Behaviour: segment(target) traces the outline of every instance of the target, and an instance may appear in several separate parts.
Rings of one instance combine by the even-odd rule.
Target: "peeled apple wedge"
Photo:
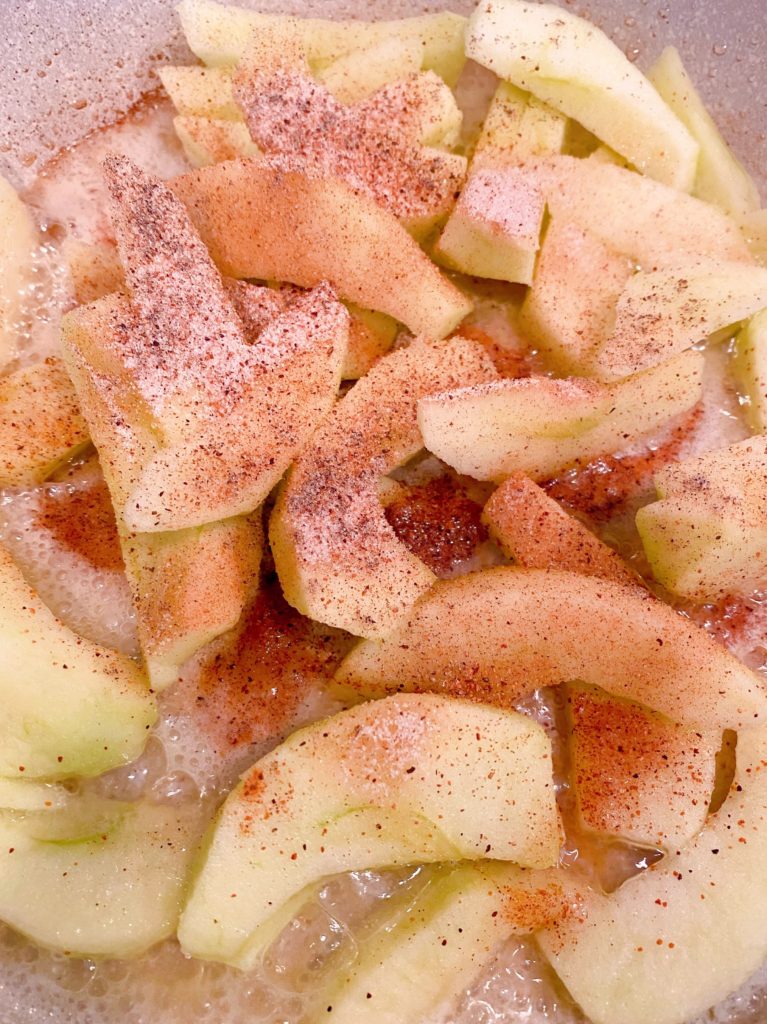
[[[644,507],[637,514],[637,527],[655,578],[672,592],[699,601],[715,600],[726,594],[748,594],[763,586],[767,567],[767,436],[759,435],[726,447],[667,467],[654,476],[659,500]]]
[[[423,42],[415,36],[403,39],[391,35],[361,49],[356,49],[342,55],[318,72],[316,76],[339,101],[346,103],[354,103],[367,98],[378,89],[391,82],[401,80],[420,71],[424,54]]]
[[[38,234],[28,209],[7,180],[0,176],[0,371],[17,355],[18,336],[24,314],[23,305],[23,291],[28,285],[34,251],[39,244]]]
[[[387,521],[378,494],[379,479],[420,452],[423,442],[415,417],[418,398],[443,388],[449,380],[455,384],[493,380],[497,373],[480,344],[458,337],[441,344],[417,341],[380,359],[340,402],[316,432],[311,443],[293,465],[281,489],[270,522],[269,536],[274,560],[286,600],[305,615],[362,636],[384,636],[434,582],[433,572],[401,543]]]
[[[760,433],[767,433],[767,308],[752,317],[736,336],[735,345],[735,357],[732,367],[739,391],[747,400],[743,411],[753,431]]]
[[[686,192],[692,187],[699,148],[685,126],[666,104],[639,70],[607,36],[589,22],[555,5],[538,5],[512,0],[482,0],[470,19],[466,37],[466,55],[580,123],[647,176]]]
[[[155,702],[135,661],[77,636],[57,620],[29,586],[5,549],[0,548],[0,694],[4,711],[0,728],[0,775],[16,778],[49,778],[96,775],[136,758],[141,753],[156,715]]]
[[[253,141],[244,122],[212,119],[196,116],[179,116],[174,119],[174,130],[183,147],[185,155],[192,166],[197,168],[239,158],[253,158],[259,156],[260,151]]]
[[[553,787],[550,743],[542,727],[523,716],[432,695],[406,695],[356,707],[297,732],[251,768],[227,799],[205,847],[194,884],[179,925],[179,939],[185,953],[250,969],[305,899],[309,887],[339,872],[450,860],[507,859],[524,866],[549,867],[557,861],[560,832]]]
[[[564,115],[542,103],[533,96],[506,82],[500,82],[491,102],[472,156],[472,169],[490,166],[503,166],[509,163],[521,163],[531,159],[560,153],[564,146],[566,137],[567,119]]]
[[[630,879],[614,894],[586,893],[582,903],[581,919],[564,920],[537,934],[538,942],[573,998],[594,1024],[679,1024],[694,1019],[741,986],[763,962],[767,953],[767,916],[764,911],[764,863],[767,856],[767,836],[763,827],[767,809],[767,732],[762,728],[738,734],[736,779],[725,803],[687,847]]]
[[[756,185],[729,148],[699,95],[683,64],[678,51],[673,47],[667,47],[648,72],[648,78],[671,109],[686,127],[699,145],[699,156],[693,190],[694,194],[724,210],[729,215],[738,218],[760,208],[760,198]]]
[[[165,66],[158,69],[158,74],[164,88],[179,114],[235,121],[242,121],[242,113],[234,98],[233,91],[233,72],[224,68],[210,68],[194,66]]]
[[[260,34],[278,31],[289,33],[302,45],[311,64],[320,68],[355,50],[369,47],[392,38],[405,45],[416,39],[422,48],[421,69],[434,70],[451,86],[455,84],[465,63],[464,42],[465,18],[449,12],[391,21],[339,21],[319,19],[299,19],[260,13],[207,0],[183,0],[177,8],[184,33],[191,50],[206,64],[217,66],[231,66],[239,61],[254,38]]]
[[[0,811],[33,811],[58,810],[65,807],[72,797],[71,793],[63,786],[25,779],[21,778],[0,778]]]
[[[79,407],[76,392],[62,362],[53,356],[43,362],[20,369],[0,378],[0,486],[21,486],[41,483],[61,465],[89,443],[88,429]]]
[[[173,933],[178,918],[188,865],[195,838],[189,824],[174,807],[144,803],[123,803],[87,797],[72,798],[62,810],[35,811],[24,813],[0,811],[0,836],[2,864],[0,871],[0,919],[38,944],[70,955],[92,957],[128,957],[137,955]]]
[[[655,365],[704,340],[717,331],[747,318],[767,307],[767,269],[735,262],[715,263],[705,261],[701,264],[684,265],[653,272],[635,274],[628,282],[618,301],[613,333],[598,346],[593,359],[596,371],[603,379],[616,380]]]
[[[508,707],[535,689],[578,679],[650,707],[681,723],[708,730],[759,725],[767,712],[767,694],[760,679],[703,630],[638,588],[556,570],[532,570],[503,566],[436,583],[398,628],[384,639],[361,641],[343,661],[334,678],[337,685],[369,699],[398,691],[439,692]]]
[[[327,279],[341,297],[368,309],[382,312],[405,324],[413,333],[435,339],[448,335],[472,309],[472,303],[439,272],[394,216],[376,205],[371,198],[356,194],[340,181],[319,178],[259,161],[233,161],[196,171],[175,180],[171,187],[185,205],[193,223],[223,273],[236,278],[286,281],[309,288]]]
[[[418,420],[427,449],[459,472],[483,480],[499,480],[521,471],[536,480],[547,480],[568,467],[587,462],[600,455],[625,449],[630,442],[652,433],[673,418],[691,409],[701,398],[704,356],[690,349],[665,363],[611,384],[581,378],[555,379],[540,376],[523,379],[505,379],[421,398],[418,405]]]

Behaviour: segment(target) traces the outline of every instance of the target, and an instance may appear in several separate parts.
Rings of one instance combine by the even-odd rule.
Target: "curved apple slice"
[[[422,398],[418,405],[418,418],[426,448],[459,472],[480,479],[500,480],[519,471],[539,480],[547,480],[570,466],[585,463],[600,455],[625,450],[630,443],[654,432],[674,417],[691,409],[702,396],[704,354],[691,349],[660,365],[611,384],[581,378],[557,379],[542,377],[497,381]]]
[[[695,1018],[739,987],[763,962],[767,953],[767,924],[762,885],[767,848],[767,833],[763,827],[767,813],[767,732],[763,728],[738,735],[736,776],[728,799],[689,846],[630,880],[609,897],[594,891],[583,896],[582,920],[563,921],[538,934],[538,941],[575,1000],[594,1024],[679,1024]]]
[[[402,690],[444,692],[507,707],[535,689],[580,679],[655,709],[675,721],[706,729],[739,728],[767,721],[767,694],[759,678],[705,632],[640,589],[566,572],[496,567],[438,583],[415,606],[407,620],[386,639],[360,642],[345,659],[336,675],[336,682],[370,698]]]
[[[299,731],[254,765],[225,803],[203,855],[202,865],[180,922],[179,937],[185,953],[249,968],[292,916],[310,887],[327,876],[345,871],[461,859],[511,860],[523,866],[546,867],[555,864],[561,838],[555,801],[550,744],[542,728],[527,717],[432,695],[399,695],[385,701],[359,706]]]
[[[138,667],[133,660],[78,637],[56,619],[28,585],[8,553],[0,547],[0,694],[4,711],[0,725],[0,775],[23,778],[48,778],[96,775],[133,759],[141,753],[156,715],[155,702]]]
[[[0,176],[0,371],[17,355],[18,336],[20,328],[19,320],[24,314],[22,307],[22,293],[29,283],[28,277],[34,252],[39,243],[37,232],[28,209],[8,182]]]
[[[767,433],[767,308],[750,319],[737,335],[735,346],[735,358],[732,365],[732,371],[741,394],[748,400],[743,411],[752,430],[756,433]]]
[[[328,279],[341,297],[366,308],[386,313],[407,326],[415,334],[437,339],[450,333],[470,311],[473,304],[441,274],[394,216],[368,197],[356,194],[344,182],[310,175],[260,160],[235,160],[194,171],[171,182],[171,187],[187,208],[192,221],[222,272],[236,278],[286,281],[309,288]]]
[[[58,810],[66,806],[72,798],[72,794],[64,786],[34,781],[22,778],[0,778],[0,810],[31,811]]]
[[[458,337],[442,344],[416,343],[383,357],[347,394],[314,435],[312,442],[295,462],[279,496],[270,523],[270,540],[277,570],[287,600],[300,611],[317,620],[363,636],[385,635],[434,581],[434,574],[399,541],[386,519],[378,494],[378,480],[419,452],[424,445],[416,420],[416,403],[421,396],[442,389],[448,381],[465,383],[492,380],[497,374],[481,345]]]

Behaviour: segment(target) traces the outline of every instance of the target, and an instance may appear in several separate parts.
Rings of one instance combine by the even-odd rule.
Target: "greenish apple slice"
[[[353,50],[339,57],[315,75],[339,101],[346,103],[354,103],[367,98],[378,89],[391,82],[402,80],[421,71],[424,49],[420,40],[414,36],[402,39],[392,36],[380,40],[360,49]]]
[[[537,934],[538,941],[570,993],[593,1024],[681,1024],[694,1019],[735,990],[763,963],[767,953],[767,917],[761,897],[767,845],[764,823],[767,812],[767,733],[763,728],[738,734],[736,779],[724,804],[689,845],[633,878],[609,897],[594,891],[583,896],[581,920],[564,920]]]
[[[93,957],[127,957],[137,955],[173,933],[178,919],[187,870],[194,843],[189,816],[169,806],[140,803],[133,804],[81,797],[72,799],[62,810],[20,812],[0,811],[0,844],[2,863],[0,874],[0,919],[39,944],[70,955]]]
[[[361,636],[385,635],[436,579],[430,569],[398,540],[387,519],[377,491],[380,479],[421,451],[423,442],[416,420],[417,399],[447,386],[495,379],[496,371],[480,344],[458,337],[437,344],[417,341],[380,359],[340,402],[293,465],[281,489],[270,521],[269,536],[275,563],[286,600],[304,614]]]
[[[765,496],[767,492],[767,437],[760,435],[667,467],[655,475],[655,483],[659,500],[641,508],[636,517],[637,527],[655,578],[672,592],[698,601],[715,600],[727,594],[748,594],[762,586],[767,568],[767,518],[765,514]]]
[[[523,379],[506,379],[425,397],[418,402],[418,419],[426,448],[461,473],[483,480],[501,480],[515,472],[523,472],[537,480],[547,480],[572,465],[585,463],[602,454],[624,450],[631,442],[660,429],[673,418],[689,410],[701,399],[704,356],[691,349],[662,364],[612,384],[581,378],[557,379],[540,376]]]
[[[717,331],[747,319],[767,306],[767,268],[746,265],[738,262],[703,262],[699,264],[685,264],[656,271],[635,274],[627,283],[617,303],[614,327],[611,335],[599,344],[594,355],[594,368],[602,379],[617,380],[669,359],[678,353],[705,340]]]
[[[0,694],[4,708],[0,730],[0,775],[19,778],[49,778],[95,775],[136,758],[141,752],[156,716],[155,702],[135,661],[77,636],[54,617],[29,586],[6,550],[0,547]]]
[[[760,433],[767,433],[767,310],[763,310],[750,319],[737,334],[735,344],[735,357],[732,367],[740,393],[747,399],[743,411],[753,431]]]
[[[2,228],[0,239],[0,370],[4,369],[17,355],[19,338],[24,312],[22,305],[22,295],[29,285],[34,254],[40,243],[37,231],[28,208],[7,180],[0,176],[0,221]]]
[[[466,39],[467,56],[574,119],[645,174],[685,192],[693,185],[699,148],[685,126],[669,108],[640,71],[612,41],[592,23],[554,5],[525,3],[520,0],[482,0],[470,19]]]
[[[69,791],[63,786],[21,778],[0,778],[0,810],[29,811],[58,810],[66,806],[72,797]]]
[[[368,699],[399,691],[442,692],[507,707],[536,689],[578,679],[661,712],[674,721],[706,730],[736,729],[766,721],[767,693],[760,679],[703,630],[638,588],[556,570],[531,570],[505,566],[479,571],[448,581],[439,581],[415,606],[405,621],[386,639],[361,641],[341,663],[334,680],[347,691]]]
[[[433,695],[403,695],[356,707],[297,732],[253,766],[226,801],[203,852],[194,884],[178,928],[182,947],[188,954],[250,968],[291,917],[309,888],[328,876],[345,871],[452,860],[497,859],[533,867],[553,866],[558,856],[560,830],[553,789],[550,742],[540,726],[524,716]]]
[[[722,137],[716,124],[706,108],[682,62],[679,52],[672,46],[666,48],[648,72],[648,78],[671,109],[688,129],[699,145],[699,155],[693,191],[695,195],[718,206],[733,217],[739,218],[760,208],[761,203],[756,185]]]

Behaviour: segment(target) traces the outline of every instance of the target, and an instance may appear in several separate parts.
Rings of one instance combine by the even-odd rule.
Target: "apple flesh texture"
[[[0,919],[40,945],[78,957],[128,957],[138,955],[174,932],[181,907],[182,895],[194,841],[189,822],[173,807],[143,803],[123,803],[86,797],[72,798],[64,809],[20,813],[0,810],[0,839],[4,864],[0,873]]]
[[[402,695],[352,709],[299,731],[252,767],[225,803],[208,843],[178,931],[183,950],[188,954],[250,968],[296,911],[309,887],[338,872],[461,859],[511,860],[523,866],[546,867],[556,863],[561,836],[554,795],[550,742],[540,726],[516,712],[503,712],[433,695]]]
[[[275,563],[286,600],[305,615],[364,637],[385,635],[433,583],[435,574],[400,542],[387,521],[378,494],[379,479],[417,454],[424,446],[416,420],[417,399],[447,386],[495,379],[496,370],[480,345],[458,337],[444,343],[416,342],[381,359],[340,402],[293,465],[279,495],[270,523],[270,540]]]
[[[88,429],[79,409],[76,393],[61,361],[50,357],[44,362],[20,369],[0,379],[0,487],[16,487],[41,483],[63,463],[85,447],[89,441]]]
[[[508,379],[425,397],[418,402],[418,419],[426,448],[459,472],[483,480],[499,480],[521,471],[538,480],[547,480],[572,465],[581,464],[606,453],[624,450],[630,443],[663,427],[669,420],[691,409],[701,397],[704,356],[692,349],[659,366],[611,384],[578,378],[559,380],[541,376],[524,379]]]
[[[571,775],[580,823],[585,828],[616,835],[632,843],[676,851],[693,839],[704,825],[714,786],[716,755],[721,743],[721,732],[703,733],[676,723],[637,704],[614,697],[592,687],[574,685],[569,688],[567,705],[570,730]]]
[[[339,21],[319,19],[298,19],[256,12],[207,0],[183,0],[178,9],[183,30],[191,50],[206,64],[225,67],[237,64],[255,40],[264,35],[282,34],[301,45],[314,68],[321,68],[355,50],[367,48],[388,40],[396,40],[404,46],[415,40],[421,47],[421,69],[435,71],[451,86],[455,84],[465,63],[464,44],[465,18],[449,12],[391,21]]]
[[[598,346],[594,358],[595,372],[603,379],[616,380],[667,360],[718,331],[747,318],[767,307],[767,269],[738,262],[713,263],[705,261],[652,272],[635,274],[628,282],[618,302],[612,334]]]
[[[77,636],[55,618],[26,582],[8,553],[0,547],[0,647],[3,653],[0,669],[0,693],[4,710],[0,732],[0,774],[9,777],[38,778],[59,778],[96,775],[136,758],[141,753],[156,715],[155,702],[135,661]]]
[[[699,145],[699,155],[693,190],[695,195],[723,209],[726,213],[738,219],[761,206],[758,190],[753,181],[727,145],[700,97],[682,62],[678,51],[673,47],[667,47],[649,71],[648,78],[671,109],[685,125]]]
[[[40,243],[36,229],[29,211],[9,182],[0,176],[0,372],[17,356],[19,335],[25,315],[22,302],[22,294],[30,283],[34,253]]]
[[[762,896],[767,843],[764,822],[767,811],[767,733],[763,728],[738,734],[736,776],[728,799],[687,847],[630,880],[609,897],[595,891],[584,896],[581,921],[563,921],[537,934],[538,941],[573,998],[594,1024],[679,1024],[694,1019],[742,985],[767,957],[767,923]]]
[[[694,179],[699,148],[687,129],[623,52],[592,24],[555,5],[537,5],[511,0],[482,0],[470,19],[466,37],[466,55],[580,123],[643,173],[677,189],[689,191]]]
[[[751,319],[738,333],[735,344],[735,357],[732,367],[733,373],[740,392],[747,400],[743,410],[751,429],[757,433],[767,433],[767,310],[763,310]]]
[[[644,507],[637,514],[637,527],[655,578],[672,592],[696,601],[716,600],[727,594],[749,594],[763,585],[767,564],[767,437],[759,435],[725,448],[669,466],[654,477],[659,500]]]
[[[173,121],[174,129],[189,162],[195,168],[207,167],[219,163],[240,158],[248,159],[258,157],[260,152],[252,139],[244,122],[239,122],[193,116],[178,115]]]
[[[767,714],[767,695],[760,680],[708,634],[638,588],[562,571],[496,567],[447,581],[438,581],[395,632],[383,639],[360,642],[343,661],[334,679],[344,692],[371,698],[398,691],[441,692],[508,707],[536,689],[578,679],[661,712],[674,721],[707,731],[758,725]]]
[[[23,778],[0,778],[0,811],[34,811],[59,810],[65,807],[72,798],[72,794],[64,786],[29,780]]]

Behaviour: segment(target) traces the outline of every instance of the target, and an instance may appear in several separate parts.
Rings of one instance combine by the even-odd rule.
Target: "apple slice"
[[[72,798],[70,791],[62,785],[57,785],[20,778],[0,778],[0,810],[27,811],[59,810],[65,807]]]
[[[28,286],[35,251],[40,244],[37,231],[27,207],[7,180],[0,177],[0,289],[0,371],[17,356],[18,338],[25,315],[22,305],[23,292]]]
[[[405,45],[417,39],[422,51],[421,66],[424,70],[433,69],[450,85],[455,84],[465,63],[464,44],[465,18],[449,12],[389,21],[298,19],[252,11],[207,0],[182,0],[178,8],[183,30],[190,48],[206,64],[217,66],[234,66],[244,54],[254,38],[277,31],[291,34],[304,48],[311,65],[322,67],[352,51],[369,47],[386,40],[395,39]]]
[[[617,835],[630,842],[675,851],[687,844],[704,825],[714,787],[716,755],[721,743],[721,732],[704,733],[670,721],[663,716],[637,704],[608,695],[592,687],[574,685],[569,688],[567,702],[570,731],[571,774],[581,826]]]
[[[701,398],[704,357],[700,352],[690,350],[661,365],[612,384],[577,378],[562,380],[539,376],[525,379],[506,379],[422,398],[418,405],[418,419],[426,448],[461,473],[483,480],[500,480],[516,472],[523,472],[537,480],[547,480],[572,465],[585,463],[597,456],[625,449],[629,443],[660,428],[672,418],[691,409]]]
[[[567,117],[540,102],[534,97],[507,82],[500,82],[491,102],[472,156],[472,168],[505,166],[510,162],[517,164],[531,159],[561,153],[566,140]]]
[[[541,248],[532,284],[521,307],[519,319],[520,328],[542,353],[548,362],[557,372],[590,375],[595,348],[610,336],[614,324],[616,306],[626,284],[634,271],[632,260],[609,247],[598,236],[557,215],[550,220]]]
[[[122,538],[122,549],[137,615],[139,639],[152,685],[155,692],[176,681],[180,666],[199,649],[236,625],[250,597],[258,587],[262,541],[260,520],[253,517],[239,517],[195,528],[168,533],[127,535]]]
[[[163,86],[177,111],[181,115],[193,116],[234,121],[242,121],[242,112],[234,99],[233,88],[233,72],[224,68],[209,68],[193,66],[162,66],[157,71]]]
[[[735,357],[732,368],[741,395],[747,400],[744,404],[744,413],[753,431],[757,433],[767,433],[767,310],[763,310],[750,319],[738,334],[735,343]]]
[[[288,603],[312,618],[362,636],[384,636],[434,582],[434,574],[397,539],[378,497],[378,480],[418,453],[424,445],[416,421],[417,399],[451,383],[488,381],[497,377],[491,361],[479,344],[457,337],[438,345],[418,341],[381,359],[338,404],[294,464],[278,498],[270,523],[270,542],[280,580]]]
[[[767,269],[735,262],[715,263],[705,261],[701,264],[682,265],[653,272],[636,274],[628,282],[618,302],[613,333],[599,345],[594,356],[594,368],[603,379],[616,380],[655,365],[704,340],[715,332],[747,318],[767,307]]]
[[[767,209],[760,209],[746,215],[738,222],[749,249],[755,260],[762,266],[767,265]]]
[[[739,218],[759,208],[761,204],[756,185],[727,145],[700,97],[683,64],[678,51],[673,47],[667,47],[648,72],[648,78],[671,109],[688,129],[699,145],[699,155],[693,191],[695,195],[718,206],[733,217]]]
[[[736,777],[728,799],[689,846],[631,879],[609,897],[597,892],[584,893],[581,920],[564,920],[537,934],[538,941],[573,998],[595,1024],[679,1024],[694,1019],[735,990],[761,966],[767,954],[767,920],[759,882],[767,853],[767,834],[763,826],[767,810],[767,731],[760,729],[738,735]]]
[[[75,391],[61,360],[51,357],[42,362],[16,371],[0,379],[0,486],[20,486],[41,483],[63,463],[85,447],[89,441],[88,429],[79,407]]]
[[[650,83],[617,46],[592,23],[554,5],[537,5],[514,0],[482,0],[470,20],[466,37],[466,55],[579,122],[646,175],[687,192],[693,183],[699,146],[679,118],[669,109]]]
[[[111,244],[89,244],[71,236],[66,238],[62,246],[62,254],[67,263],[74,296],[77,304],[87,304],[114,292],[125,289],[123,269],[115,246]]]
[[[192,221],[222,272],[232,277],[287,281],[308,288],[327,278],[342,298],[386,314],[403,323],[414,333],[437,339],[450,333],[471,310],[473,304],[438,271],[393,215],[377,206],[369,197],[358,195],[339,180],[318,178],[259,161],[233,161],[187,174],[171,183],[174,191],[185,204]]]
[[[554,796],[550,743],[542,727],[526,717],[432,695],[407,695],[356,707],[297,732],[253,766],[226,801],[207,846],[178,931],[185,953],[250,969],[307,896],[307,888],[338,872],[458,859],[507,859],[524,866],[547,867],[557,862],[561,831]]]
[[[438,691],[507,707],[536,689],[573,680],[583,680],[657,710],[673,720],[709,731],[759,724],[767,712],[767,696],[760,679],[704,631],[638,588],[561,571],[531,570],[505,566],[479,571],[448,581],[439,581],[415,606],[407,619],[385,639],[360,642],[345,659],[335,677],[337,684],[370,698],[397,691]]]
[[[260,151],[253,141],[244,122],[211,119],[195,116],[179,116],[173,119],[174,129],[189,162],[193,166],[199,168],[238,158],[253,158],[259,156]]]
[[[0,918],[36,943],[70,955],[89,957],[134,957],[174,932],[194,839],[188,812],[183,816],[176,808],[148,803],[124,803],[80,797],[71,799],[63,809],[20,814],[0,810],[0,841],[4,865],[0,877]]]
[[[323,69],[317,72],[316,76],[338,100],[344,103],[356,103],[367,98],[378,89],[392,82],[405,79],[421,70],[424,48],[422,41],[415,36],[404,38],[392,36],[384,38],[366,47],[353,50],[340,56]]]
[[[644,507],[637,514],[637,527],[655,578],[672,592],[697,601],[715,600],[727,594],[748,594],[762,586],[767,568],[767,517],[765,513],[765,495],[767,491],[767,437],[760,435],[667,467],[654,476],[659,500]]]
[[[155,703],[134,660],[78,637],[53,616],[24,579],[8,553],[0,547],[0,636],[3,655],[0,671],[0,689],[4,710],[0,732],[0,775],[21,778],[49,778],[96,775],[136,758],[142,752],[149,729],[156,717]]]
[[[605,544],[577,519],[563,510],[545,491],[524,475],[516,473],[501,484],[485,505],[483,519],[492,537],[506,556],[526,568],[539,569],[559,568],[587,576],[594,576],[625,585],[641,585],[641,580],[614,550]]]

